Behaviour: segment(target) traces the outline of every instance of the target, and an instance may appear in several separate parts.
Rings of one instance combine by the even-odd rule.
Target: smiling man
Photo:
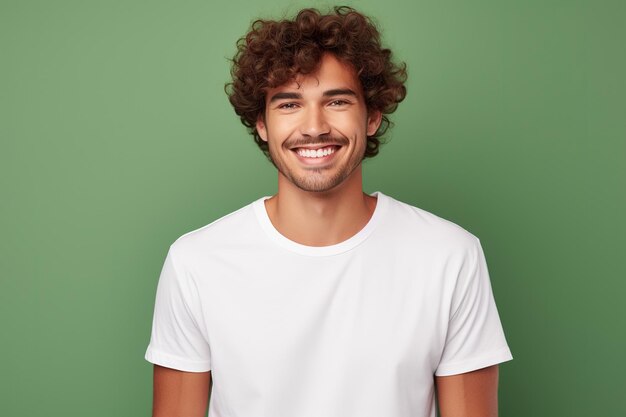
[[[485,259],[478,239],[459,226],[379,192],[367,195],[362,188],[362,160],[377,155],[388,117],[406,95],[404,66],[392,62],[390,51],[381,46],[378,31],[368,18],[350,8],[337,8],[326,16],[313,9],[302,10],[293,20],[255,22],[247,35],[239,42],[228,93],[237,114],[278,171],[278,193],[272,197],[264,197],[200,229],[183,235],[171,246],[158,285],[151,339],[145,357],[154,364],[154,416],[205,416],[212,382],[209,417],[434,417],[437,402],[443,417],[492,417],[497,415],[498,364],[511,359],[491,290]]]

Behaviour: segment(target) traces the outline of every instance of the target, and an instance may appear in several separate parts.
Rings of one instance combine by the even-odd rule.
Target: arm
[[[497,393],[498,383],[498,365],[494,365],[489,367],[466,373],[448,376],[435,377],[438,401],[441,417],[497,417],[498,413]]]
[[[154,365],[153,404],[153,410],[152,417],[206,417],[209,395],[209,387],[211,379],[211,372],[186,372],[164,367],[158,365]]]

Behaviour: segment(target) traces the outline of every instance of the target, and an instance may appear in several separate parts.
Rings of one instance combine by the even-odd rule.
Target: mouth
[[[318,146],[302,147],[294,148],[293,151],[297,153],[298,156],[305,158],[322,158],[332,154],[340,147],[337,145],[320,145]]]

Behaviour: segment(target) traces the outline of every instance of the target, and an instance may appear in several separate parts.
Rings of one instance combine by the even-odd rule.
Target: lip
[[[332,161],[342,146],[335,144],[323,144],[321,145],[317,145],[301,146],[292,148],[291,150],[300,162],[306,165],[314,166],[318,166],[326,164]],[[328,147],[332,146],[336,148],[334,152],[325,156],[313,158],[307,157],[302,156],[297,153],[298,149],[303,149],[314,150]]]
[[[296,146],[289,148],[290,150],[295,151],[298,149],[304,149],[315,150],[319,149],[333,146],[334,147],[339,148],[343,145],[341,145],[337,143],[323,143],[321,144],[312,144],[304,146]]]

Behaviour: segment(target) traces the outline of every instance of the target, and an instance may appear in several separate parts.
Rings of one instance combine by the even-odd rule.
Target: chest
[[[376,262],[358,256],[350,259],[322,262],[314,259],[301,263],[265,259],[245,264],[224,265],[212,279],[200,280],[203,296],[203,311],[211,346],[213,366],[219,371],[220,366],[241,370],[242,374],[285,373],[291,375],[325,374],[352,380],[374,365],[381,373],[397,379],[399,373],[413,374],[417,369],[430,370],[437,363],[441,341],[444,335],[442,311],[442,278],[427,263],[419,264],[388,260]]]

